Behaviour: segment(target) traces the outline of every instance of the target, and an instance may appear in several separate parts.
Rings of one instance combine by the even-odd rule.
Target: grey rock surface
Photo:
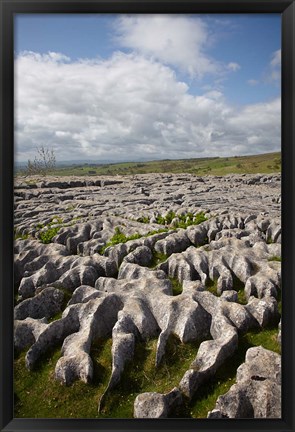
[[[134,403],[134,418],[166,418],[171,413],[172,413],[175,408],[182,403],[182,397],[181,393],[178,388],[173,388],[170,392],[166,394],[162,394],[154,392],[147,393],[143,393],[137,396]]]
[[[48,287],[44,289],[40,294],[38,294],[32,298],[23,301],[15,307],[14,312],[14,319],[19,320],[24,319],[28,317],[35,318],[49,318],[61,311],[64,296],[63,292],[57,289]]]
[[[250,348],[247,352],[245,361],[237,370],[236,382],[227,393],[219,397],[214,410],[208,413],[208,418],[281,418],[281,359],[280,355],[265,349],[261,347]]]

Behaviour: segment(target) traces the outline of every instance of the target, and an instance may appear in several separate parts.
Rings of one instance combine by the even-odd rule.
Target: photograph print
[[[16,14],[14,18],[14,332],[14,418],[37,419],[133,419],[160,418],[205,419],[281,419],[281,413],[281,15],[274,14]]]

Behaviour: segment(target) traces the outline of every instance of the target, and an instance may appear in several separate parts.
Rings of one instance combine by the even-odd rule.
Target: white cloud
[[[156,61],[134,53],[128,54],[117,52],[107,60],[81,60],[73,62],[59,54],[42,55],[33,53],[23,53],[16,59],[15,76],[16,154],[18,161],[34,157],[36,147],[42,145],[55,148],[57,160],[87,159],[96,160],[110,159],[115,160],[134,160],[142,158],[191,158],[191,157],[257,153],[278,150],[280,146],[280,99],[268,103],[249,106],[239,110],[234,109],[227,104],[222,93],[217,91],[208,92],[200,96],[191,95],[187,84],[178,80],[172,69]]]
[[[280,97],[270,102],[260,103],[254,105],[250,105],[245,107],[233,117],[229,120],[228,125],[230,132],[234,135],[235,133],[244,137],[243,142],[249,145],[250,148],[257,148],[260,152],[265,151],[271,151],[278,148],[277,144],[280,142],[281,124],[280,118],[281,116],[281,102]]]
[[[271,66],[274,68],[279,67],[281,67],[281,51],[280,49],[276,51],[272,54]]]
[[[173,67],[187,74],[192,78],[196,78],[200,79],[209,74],[218,75],[224,75],[230,72],[235,72],[240,69],[240,65],[236,62],[232,62],[225,64],[209,56],[208,51],[209,47],[218,40],[218,35],[208,28],[206,23],[200,17],[194,17],[174,15],[123,15],[115,21],[113,28],[116,35],[114,39],[119,46],[133,51],[152,59]]]
[[[204,52],[209,42],[209,34],[206,24],[199,18],[194,18],[176,15],[161,15],[139,16],[141,15],[127,16],[122,16],[116,21],[114,28],[117,35],[116,40],[122,47],[129,48],[146,56],[149,56],[163,63],[174,66],[187,73],[192,77],[201,77],[209,73],[216,73],[222,66]]]
[[[234,72],[238,71],[241,67],[239,64],[232,62],[230,62],[229,64],[228,62],[227,69]]]
[[[281,48],[273,53],[271,59],[267,72],[266,82],[276,82],[280,81],[281,77]]]

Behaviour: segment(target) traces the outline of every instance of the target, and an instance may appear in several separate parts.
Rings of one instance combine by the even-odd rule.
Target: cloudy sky
[[[17,161],[26,161],[36,155],[36,147],[43,146],[54,149],[58,161],[74,160],[111,161],[143,160],[242,155],[280,151],[281,100],[280,83],[281,56],[280,15],[111,15],[18,15],[15,19],[15,153]]]

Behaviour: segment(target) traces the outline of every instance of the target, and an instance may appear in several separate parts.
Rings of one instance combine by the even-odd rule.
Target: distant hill
[[[247,156],[221,157],[187,159],[173,160],[160,160],[141,162],[127,162],[103,164],[89,163],[77,163],[62,167],[57,166],[54,175],[66,176],[67,175],[85,176],[98,175],[125,175],[136,174],[159,173],[189,173],[197,175],[225,175],[231,173],[236,173],[240,174],[245,173],[253,174],[258,173],[269,173],[281,171],[281,152],[271,153]]]
[[[272,173],[281,171],[281,152],[263,154],[247,156],[221,157],[196,158],[192,159],[181,159],[175,160],[171,159],[147,161],[127,162],[113,162],[107,163],[107,161],[93,162],[87,161],[65,161],[57,162],[57,166],[52,175],[65,176],[71,175],[80,176],[92,176],[106,175],[110,176],[119,175],[142,174],[153,173],[188,173],[196,175],[224,175],[232,173],[236,173],[240,174],[247,173],[251,174],[260,173]],[[15,163],[15,170],[17,175],[21,175],[26,165],[23,163]]]

